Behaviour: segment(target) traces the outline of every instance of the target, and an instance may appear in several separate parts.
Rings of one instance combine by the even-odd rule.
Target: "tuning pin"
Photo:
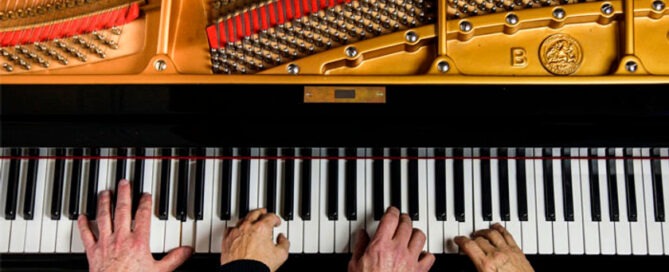
[[[2,66],[7,72],[13,72],[14,69],[12,65],[8,63],[3,63]]]

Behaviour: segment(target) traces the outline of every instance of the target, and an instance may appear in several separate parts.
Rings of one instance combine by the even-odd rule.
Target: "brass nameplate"
[[[386,88],[381,86],[374,87],[366,86],[305,86],[304,91],[304,102],[307,103],[386,103]]]

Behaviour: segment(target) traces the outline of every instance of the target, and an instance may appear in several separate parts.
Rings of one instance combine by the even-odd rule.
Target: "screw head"
[[[300,70],[299,66],[291,63],[287,67],[287,72],[290,74],[296,75],[299,74]]]
[[[354,46],[350,46],[345,49],[346,56],[347,55],[349,57],[356,57],[358,54],[357,48],[353,47]]]
[[[469,21],[463,21],[458,25],[460,26],[460,30],[464,32],[468,32],[472,30],[473,26],[472,25]]]
[[[518,23],[519,19],[517,15],[513,14],[508,14],[506,17],[506,22],[511,25],[516,25]]]
[[[167,63],[163,60],[158,60],[154,62],[154,67],[156,71],[161,72],[167,69]]]
[[[664,2],[660,0],[657,0],[652,3],[652,8],[656,11],[663,11],[665,8],[665,4]]]
[[[563,19],[566,15],[566,14],[565,10],[561,8],[558,8],[554,10],[552,14],[554,18],[559,19]]]
[[[633,61],[630,61],[626,63],[626,69],[628,72],[633,73],[637,71],[638,69],[638,65],[637,63]]]
[[[439,63],[438,61],[437,67],[440,72],[445,73],[449,71],[450,70],[450,66],[448,62],[444,61],[440,61]]]
[[[614,10],[612,5],[608,3],[605,4],[601,6],[601,12],[607,15],[608,15],[612,14]]]
[[[417,41],[418,40],[418,36],[414,31],[410,31],[406,33],[405,36],[406,41],[413,43]]]

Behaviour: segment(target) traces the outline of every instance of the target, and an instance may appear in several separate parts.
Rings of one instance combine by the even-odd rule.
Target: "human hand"
[[[504,227],[499,224],[495,224],[488,229],[479,230],[472,235],[473,240],[467,237],[459,236],[455,238],[455,243],[459,246],[462,251],[470,257],[479,272],[534,272],[533,268],[523,253],[514,240],[512,236]]]
[[[360,272],[377,271],[389,272],[394,271],[428,271],[435,261],[435,257],[430,253],[421,252],[426,241],[426,236],[421,230],[413,228],[411,218],[406,214],[400,214],[400,211],[394,207],[389,207],[381,219],[376,233],[370,243],[369,237],[364,230],[358,231],[357,240],[353,254],[348,266],[348,271]]]
[[[265,208],[250,211],[245,218],[238,222],[237,227],[229,229],[227,234],[223,240],[221,259],[221,265],[238,260],[254,260],[262,262],[269,267],[271,271],[275,271],[287,260],[289,247],[290,243],[283,233],[278,235],[276,244],[272,240],[274,227],[278,226],[281,222],[280,218],[274,213],[267,213]]]
[[[98,199],[97,216],[97,222],[99,233],[97,239],[91,230],[86,215],[79,215],[78,224],[85,249],[90,271],[172,271],[179,267],[192,253],[193,249],[189,247],[182,247],[174,249],[160,261],[156,261],[151,254],[149,245],[150,239],[151,210],[152,204],[151,194],[145,194],[141,197],[135,219],[135,228],[131,230],[131,190],[128,180],[123,180],[119,183],[113,228],[110,211],[110,191],[104,191]]]

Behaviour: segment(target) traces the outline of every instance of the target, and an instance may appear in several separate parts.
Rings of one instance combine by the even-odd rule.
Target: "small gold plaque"
[[[545,69],[551,73],[557,75],[570,75],[576,72],[580,68],[583,56],[581,47],[577,40],[566,34],[555,34],[548,37],[543,41],[539,52],[540,56],[541,62]]]
[[[305,86],[304,91],[304,102],[307,103],[386,103],[386,88],[381,86]]]

